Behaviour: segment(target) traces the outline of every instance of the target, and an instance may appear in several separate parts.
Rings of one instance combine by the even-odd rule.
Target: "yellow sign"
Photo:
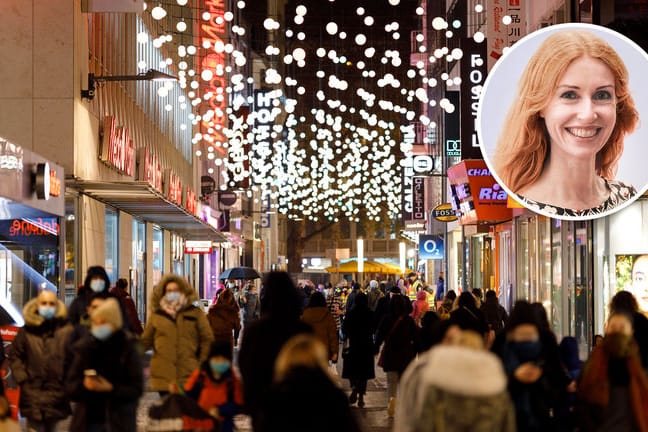
[[[445,203],[437,206],[432,210],[432,216],[437,220],[443,222],[449,222],[456,221],[457,219],[456,211],[452,207],[451,203]]]

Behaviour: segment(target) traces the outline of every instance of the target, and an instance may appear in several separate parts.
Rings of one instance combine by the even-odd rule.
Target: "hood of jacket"
[[[153,293],[151,297],[151,303],[153,310],[157,310],[159,307],[161,298],[164,294],[163,291],[167,284],[171,282],[177,282],[181,292],[186,295],[187,301],[186,305],[190,306],[198,301],[198,294],[189,284],[187,280],[180,276],[175,274],[166,274],[153,289]]]
[[[37,327],[41,325],[46,321],[38,312],[38,298],[33,298],[27,303],[25,305],[23,309],[23,315],[26,325],[30,326]],[[57,300],[56,313],[54,318],[58,318],[64,320],[67,318],[67,310],[65,304],[61,300]]]
[[[425,362],[425,367],[421,374],[422,389],[431,384],[450,393],[476,397],[484,397],[496,395],[506,390],[507,384],[507,378],[500,360],[496,355],[488,351],[459,346],[445,345],[438,345],[419,357],[419,362]]]
[[[325,320],[328,314],[330,313],[328,307],[308,307],[305,308],[302,316],[302,320],[309,322],[317,322]]]

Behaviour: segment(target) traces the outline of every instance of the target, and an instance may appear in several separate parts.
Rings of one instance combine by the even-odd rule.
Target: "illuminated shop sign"
[[[255,132],[252,147],[253,158],[251,166],[255,184],[262,184],[271,182],[272,178],[271,174],[273,166],[272,162],[273,150],[273,144],[272,131],[275,119],[275,112],[273,109],[273,92],[269,90],[258,90],[254,92]]]
[[[444,203],[435,207],[432,211],[432,217],[437,220],[443,222],[449,222],[456,221],[457,219],[456,211],[453,209],[452,204],[448,203]]]
[[[212,242],[208,240],[201,241],[191,240],[186,240],[185,243],[185,253],[190,254],[210,254],[212,251]]]
[[[476,128],[476,121],[481,91],[487,76],[486,47],[486,42],[479,43],[475,42],[473,38],[464,38],[461,42],[461,47],[464,53],[461,61],[461,83],[460,87],[461,111],[461,155],[463,159],[477,159],[482,158],[481,150],[479,144]]]
[[[106,116],[104,120],[103,133],[103,137],[101,144],[99,158],[101,160],[121,173],[129,176],[133,176],[133,169],[135,150],[135,146],[128,129],[123,126],[117,126],[116,120],[114,116]]]
[[[199,10],[209,12],[209,19],[200,23],[200,45],[203,52],[200,68],[200,76],[204,70],[210,78],[201,86],[203,95],[211,95],[207,100],[208,110],[212,111],[212,115],[203,115],[201,122],[201,134],[212,137],[214,142],[227,143],[227,138],[224,133],[227,123],[226,109],[228,104],[226,89],[228,85],[227,77],[224,69],[226,65],[225,56],[225,46],[229,41],[227,29],[227,22],[224,18],[226,7],[226,0],[203,0]],[[221,151],[222,147],[215,145],[216,151]]]
[[[58,236],[60,230],[60,226],[55,218],[40,218],[32,219],[24,218],[22,219],[15,219],[11,221],[8,231],[9,237],[31,237],[54,236]]]
[[[197,199],[195,191],[191,188],[190,187],[186,187],[186,192],[184,196],[185,198],[184,202],[184,206],[187,210],[187,211],[193,215],[196,215],[197,211],[196,205]]]
[[[526,5],[529,0],[487,0],[486,5],[486,10],[487,16],[486,20],[489,24],[486,28],[486,35],[488,59],[488,70],[491,70],[496,61],[502,56],[504,48],[512,46],[516,42],[525,35],[526,23]],[[504,17],[510,18],[509,24],[504,23]]]
[[[402,173],[402,218],[403,222],[412,220],[413,203],[412,188],[412,179],[414,174],[413,159],[413,155],[406,153],[406,157],[401,161]],[[403,147],[409,149],[415,142],[415,134],[414,125],[407,125],[405,126],[401,126],[401,130],[403,138]]]
[[[180,177],[175,171],[169,169],[165,171],[164,192],[170,201],[182,207],[182,194],[183,186],[181,182]]]
[[[483,160],[465,160],[447,170],[451,191],[451,204],[457,215],[461,224],[469,224],[484,221],[497,221],[508,220],[513,216],[508,204],[508,195],[490,174]]]
[[[137,180],[146,182],[159,192],[162,192],[162,172],[159,157],[155,154],[147,147],[138,150],[137,156]]]
[[[425,204],[425,177],[413,177],[412,184],[412,218],[411,220],[419,222],[421,221],[425,221],[426,217]]]

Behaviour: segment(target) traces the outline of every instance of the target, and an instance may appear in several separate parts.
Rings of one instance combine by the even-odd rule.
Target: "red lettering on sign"
[[[133,160],[135,149],[134,143],[130,136],[129,130],[125,127],[117,126],[115,116],[107,116],[104,120],[104,128],[103,137],[100,154],[100,159],[120,172],[129,176],[133,176]]]
[[[41,236],[58,235],[60,231],[60,225],[54,220],[44,220],[39,218],[32,221],[16,219],[13,220],[9,229],[9,237],[26,236]]]
[[[196,195],[193,189],[189,187],[187,187],[185,197],[185,201],[184,205],[188,212],[192,214],[192,215],[196,215]]]
[[[60,197],[61,193],[61,182],[57,175],[56,171],[52,169],[50,169],[50,196],[56,197]]]

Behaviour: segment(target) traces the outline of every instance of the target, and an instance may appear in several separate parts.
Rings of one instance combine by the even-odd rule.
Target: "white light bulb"
[[[156,20],[160,20],[164,18],[167,14],[166,10],[164,9],[160,6],[157,6],[151,10],[151,14],[154,19]]]

